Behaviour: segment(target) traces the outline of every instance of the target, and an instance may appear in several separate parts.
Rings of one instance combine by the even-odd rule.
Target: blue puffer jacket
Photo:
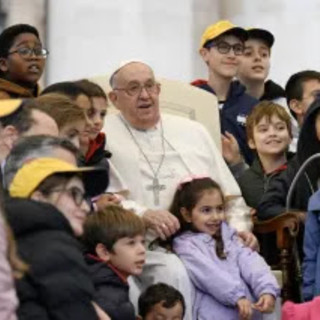
[[[303,298],[307,301],[312,300],[314,296],[320,296],[320,189],[310,198],[307,215],[305,226],[304,243],[303,250],[304,248],[303,275]]]
[[[220,111],[220,118],[221,132],[223,133],[227,131],[233,134],[237,140],[239,144],[240,149],[247,163],[251,164],[253,160],[253,154],[247,143],[246,132],[245,126],[247,117],[254,107],[259,101],[255,98],[245,93],[246,88],[241,84],[237,81],[233,81],[230,86],[227,99],[224,103],[223,107]],[[207,81],[203,80],[197,80],[193,82],[192,81],[192,85],[203,89],[214,94],[215,94],[214,90],[208,85]]]

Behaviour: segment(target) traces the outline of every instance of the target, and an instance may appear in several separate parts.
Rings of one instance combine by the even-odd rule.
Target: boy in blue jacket
[[[244,43],[247,39],[248,35],[246,30],[236,26],[228,21],[220,21],[215,24],[208,26],[202,35],[199,52],[202,58],[208,67],[209,77],[208,81],[204,80],[197,80],[192,82],[193,85],[212,93],[216,95],[219,103],[221,131],[223,134],[228,133],[233,135],[238,142],[242,155],[247,163],[251,164],[253,159],[253,155],[247,143],[245,128],[246,118],[258,101],[257,99],[252,97],[245,93],[246,88],[238,82],[232,80],[237,75],[241,54],[242,56],[244,51]]]

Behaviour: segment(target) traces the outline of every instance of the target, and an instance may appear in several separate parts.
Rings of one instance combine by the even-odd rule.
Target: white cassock
[[[251,226],[251,220],[249,210],[241,196],[241,191],[209,134],[200,123],[184,118],[166,114],[162,114],[162,129],[160,123],[150,130],[136,130],[127,123],[127,127],[120,114],[108,115],[105,122],[104,131],[107,135],[108,149],[112,154],[110,183],[108,191],[117,192],[127,188],[129,192],[127,206],[141,213],[147,209],[168,209],[170,205],[179,182],[184,178],[192,174],[208,176],[220,184],[225,195],[235,197],[230,203],[227,213],[229,223],[239,231],[250,230]],[[147,252],[147,262],[141,278],[142,289],[149,285],[160,281],[173,285],[183,293],[188,307],[192,305],[191,300],[191,287],[184,267],[176,255],[157,250]],[[157,176],[161,188],[155,193],[152,187],[153,178],[163,155],[163,145],[165,150],[165,155]],[[120,173],[120,178],[112,175],[113,170]],[[150,231],[147,238],[154,238]],[[156,204],[156,196],[160,203]],[[146,162],[146,156],[150,163]],[[186,319],[192,319],[187,315]],[[153,170],[149,167],[151,163]]]

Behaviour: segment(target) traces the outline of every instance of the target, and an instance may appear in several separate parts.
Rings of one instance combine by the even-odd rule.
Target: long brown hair
[[[169,211],[175,216],[176,216],[180,223],[180,230],[177,235],[185,231],[195,231],[191,223],[187,222],[182,215],[181,210],[184,207],[190,214],[204,193],[205,192],[213,190],[217,190],[220,194],[224,205],[225,203],[225,199],[222,192],[221,187],[215,181],[208,177],[204,178],[196,178],[189,181],[185,183],[180,184],[176,191],[171,205]],[[220,233],[214,236],[216,243],[216,253],[221,260],[226,258],[224,251],[224,245],[222,237]]]

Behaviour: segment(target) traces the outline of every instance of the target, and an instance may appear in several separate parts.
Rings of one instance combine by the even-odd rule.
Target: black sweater
[[[24,199],[13,198],[5,200],[5,207],[7,218],[16,239],[20,256],[30,267],[28,273],[16,283],[18,297],[20,301],[18,312],[18,318],[24,320],[92,320],[98,320],[97,316],[92,304],[94,290],[78,241],[73,235],[70,225],[61,212],[51,205]]]
[[[101,262],[91,256],[87,255],[85,258],[90,271],[91,277],[93,281],[96,292],[94,301],[110,316],[112,320],[135,320],[135,314],[133,305],[129,300],[129,285],[121,279],[105,262]]]

